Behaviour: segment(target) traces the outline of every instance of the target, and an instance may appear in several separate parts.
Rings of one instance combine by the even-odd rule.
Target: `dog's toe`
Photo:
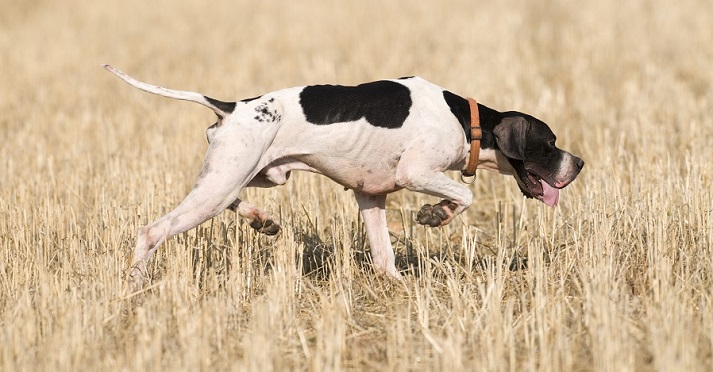
[[[440,205],[435,206],[427,204],[421,208],[417,214],[416,219],[418,223],[424,225],[434,227],[440,226],[443,219],[448,218]]]
[[[417,221],[419,224],[426,225],[430,225],[431,217],[431,215],[424,215],[417,219]]]
[[[264,226],[259,231],[267,235],[271,236],[275,235],[279,232],[281,228],[279,224],[275,223],[274,222],[273,220],[269,219],[267,221],[266,219]]]
[[[419,224],[426,225],[430,225],[430,220],[432,216],[433,205],[427,204],[423,206],[422,207],[417,214],[416,219],[417,220]]]
[[[433,215],[437,217],[442,220],[444,220],[448,219],[448,215],[441,205],[437,205],[433,207]]]
[[[442,224],[442,220],[438,217],[434,215],[430,219],[428,225],[432,227],[438,227]]]
[[[417,214],[416,219],[418,223],[427,226],[436,227],[446,225],[453,217],[453,211],[457,206],[456,204],[446,200],[444,200],[435,205],[426,204],[421,208]]]
[[[423,216],[431,213],[432,212],[433,206],[430,204],[424,204],[426,205],[422,206],[417,215],[417,218],[421,218]]]
[[[252,228],[259,232],[270,236],[275,235],[278,233],[281,227],[271,219],[262,220],[258,219],[254,219],[250,224]]]

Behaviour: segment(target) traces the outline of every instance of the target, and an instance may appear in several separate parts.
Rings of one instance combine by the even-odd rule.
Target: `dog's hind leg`
[[[242,217],[248,219],[250,226],[257,231],[270,236],[275,235],[278,233],[281,227],[265,212],[250,204],[245,202],[240,199],[236,199],[229,207],[229,209],[235,212]]]
[[[357,192],[354,193],[365,225],[366,231],[370,246],[372,261],[377,270],[385,273],[400,280],[401,276],[395,266],[395,255],[391,244],[386,221],[385,207],[386,195],[368,195]]]
[[[253,178],[247,185],[247,187],[267,188],[283,185],[287,182],[290,177],[291,171],[296,170],[300,170],[318,172],[317,170],[297,160],[289,158],[279,158],[266,166],[257,174]],[[269,235],[274,235],[279,232],[280,227],[268,214],[254,206],[242,200],[237,199],[228,208],[237,213],[242,217],[248,219],[251,227],[259,232]]]
[[[130,289],[133,293],[141,288],[147,271],[147,263],[158,247],[162,243],[169,237],[184,232],[213,217],[224,210],[237,200],[240,192],[254,175],[255,164],[259,161],[260,153],[251,155],[246,151],[240,162],[228,162],[222,161],[218,167],[219,160],[226,158],[224,153],[218,149],[209,147],[202,170],[194,187],[184,200],[172,211],[140,229],[133,255],[130,274]]]
[[[276,235],[279,231],[281,227],[267,213],[248,203],[240,199],[236,199],[228,208],[235,212],[240,216],[247,219],[251,227],[257,231],[269,235]],[[255,176],[247,185],[247,187],[267,188],[284,185],[290,177],[290,171],[295,168],[289,164],[289,161],[279,161],[268,166]]]

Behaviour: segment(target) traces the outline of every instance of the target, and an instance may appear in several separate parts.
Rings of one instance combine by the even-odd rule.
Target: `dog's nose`
[[[584,166],[584,162],[581,158],[577,160],[576,165],[580,171]]]

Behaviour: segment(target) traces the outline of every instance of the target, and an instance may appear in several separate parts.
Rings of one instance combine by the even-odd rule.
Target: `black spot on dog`
[[[261,123],[266,122],[271,122],[269,123],[280,121],[281,117],[276,109],[271,109],[269,103],[275,102],[273,98],[259,105],[254,109],[258,114],[253,118],[257,121]]]
[[[309,86],[304,88],[300,95],[300,102],[307,121],[313,124],[322,125],[360,120],[364,118],[373,126],[392,129],[400,128],[408,117],[412,102],[409,88],[401,84],[391,81],[377,81],[356,86],[323,85]]]
[[[212,105],[216,107],[222,111],[227,114],[229,114],[233,112],[236,106],[236,102],[226,102],[217,100],[207,96],[203,97]]]
[[[414,76],[403,76],[405,77],[401,77],[397,80],[405,80],[414,78]]]

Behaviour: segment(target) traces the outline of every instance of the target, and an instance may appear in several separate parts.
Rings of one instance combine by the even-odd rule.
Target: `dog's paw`
[[[265,219],[267,220],[256,219],[251,222],[250,225],[252,228],[261,233],[271,236],[276,235],[280,230],[280,225],[276,223],[271,219]]]
[[[442,200],[441,202],[435,205],[426,204],[421,208],[417,214],[416,219],[419,224],[433,227],[437,227],[445,225],[451,221],[455,217],[454,212],[458,205],[447,200]]]

